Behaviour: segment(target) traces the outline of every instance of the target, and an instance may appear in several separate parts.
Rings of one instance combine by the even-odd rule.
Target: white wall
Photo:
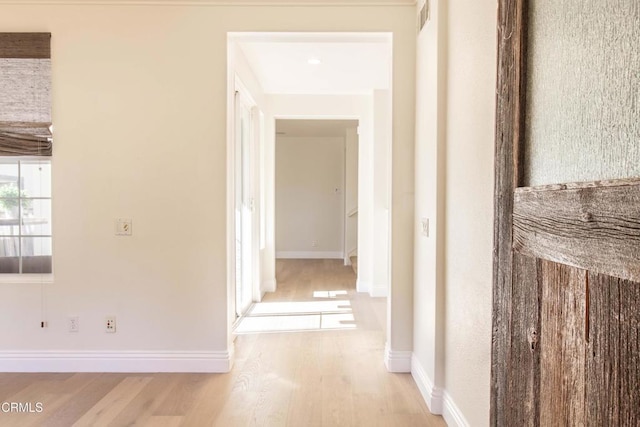
[[[278,258],[343,258],[345,146],[345,137],[296,137],[276,136],[276,254]]]
[[[444,207],[446,132],[446,50],[447,22],[442,0],[431,1],[430,19],[418,36],[417,57],[417,85],[415,174],[416,196],[414,230],[415,240],[414,269],[414,341],[412,371],[419,385],[425,386],[424,394],[431,412],[442,413],[442,400],[441,391],[444,386],[444,336],[445,332],[444,305],[445,300],[444,265],[444,237],[445,211]],[[428,236],[423,234],[421,222],[425,218],[429,224]]]
[[[415,234],[416,239],[414,301],[415,316],[413,374],[429,403],[439,405],[448,425],[489,425],[491,328],[492,252],[493,220],[493,171],[496,47],[496,3],[486,0],[471,3],[460,0],[450,1],[432,1],[431,21],[419,36],[418,49],[416,172],[416,220],[426,216],[431,220],[430,237],[422,237],[416,221]]]
[[[226,370],[230,367],[231,338],[227,303],[231,286],[227,274],[227,146],[226,142],[227,84],[227,31],[391,31],[394,39],[394,163],[393,182],[394,204],[393,247],[400,258],[412,260],[413,174],[413,150],[415,58],[414,6],[308,7],[260,6],[200,6],[152,5],[137,6],[111,5],[0,5],[0,26],[3,31],[52,31],[53,120],[55,125],[53,187],[54,285],[0,284],[0,370],[48,369],[95,370]],[[394,266],[394,287],[407,295],[397,301],[402,313],[393,326],[398,329],[393,345],[411,349],[411,264]],[[132,217],[134,234],[130,237],[114,237],[114,218]],[[105,335],[103,325],[105,315],[117,315],[118,333]],[[80,316],[80,333],[66,333],[66,317],[71,314]],[[42,319],[49,321],[49,328],[41,330],[39,324]],[[34,352],[38,359],[26,358],[24,352]]]
[[[491,339],[493,224],[493,177],[495,126],[496,27],[497,15],[494,1],[484,0],[471,3],[461,0],[449,1],[447,113],[446,214],[446,326],[446,385],[446,389],[471,425],[488,425]]]
[[[345,241],[344,245],[345,251],[345,265],[351,264],[349,257],[354,250],[357,256],[358,222],[358,214],[356,213],[349,216],[349,214],[358,209],[358,148],[359,144],[357,128],[346,129],[345,136],[345,215],[344,219],[345,223]]]
[[[373,95],[373,123],[374,127],[373,134],[373,165],[375,173],[373,177],[374,197],[373,204],[374,208],[373,263],[373,277],[371,287],[371,296],[384,297],[389,295],[390,281],[390,218],[391,214],[389,181],[391,168],[392,125],[391,108],[391,90],[374,90]]]

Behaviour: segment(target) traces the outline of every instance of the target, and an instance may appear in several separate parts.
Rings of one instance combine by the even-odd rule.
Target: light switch
[[[132,221],[133,220],[129,219],[120,218],[116,220],[116,229],[115,234],[117,235],[130,236],[132,235]]]
[[[429,219],[427,218],[422,218],[421,221],[421,226],[422,234],[427,237],[429,236]]]

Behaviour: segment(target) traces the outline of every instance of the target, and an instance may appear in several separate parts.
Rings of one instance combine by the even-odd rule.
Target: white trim
[[[441,415],[443,408],[443,390],[440,388],[433,385],[433,383],[422,366],[415,354],[412,354],[411,361],[411,373],[426,404],[432,414]]]
[[[0,4],[7,5],[95,5],[118,6],[299,6],[343,6],[347,7],[352,6],[415,6],[417,0],[335,0],[331,1],[315,0],[301,0],[281,1],[265,0],[261,1],[257,0],[0,0]]]
[[[389,292],[389,288],[388,285],[373,285],[370,289],[369,293],[371,297],[388,297]]]
[[[387,371],[395,373],[407,373],[411,372],[412,351],[401,351],[391,350],[388,341],[385,345],[385,352],[384,361]]]
[[[233,346],[227,351],[200,351],[182,352],[162,351],[158,352],[136,351],[124,351],[120,352],[108,351],[4,351],[0,352],[0,372],[148,372],[181,372],[204,373],[225,373],[231,370],[233,363]]]
[[[444,390],[443,397],[443,410],[442,415],[444,419],[448,426],[453,427],[470,427],[470,423],[467,421],[462,412],[457,406],[454,401],[452,397]]]
[[[359,292],[367,292],[371,289],[371,285],[367,282],[358,277],[356,281],[356,291]]]
[[[283,259],[343,259],[343,253],[339,251],[280,251],[276,253],[276,258]]]
[[[277,282],[275,278],[274,278],[262,282],[262,287],[261,287],[263,292],[275,292],[277,288]]]
[[[54,283],[54,274],[0,274],[0,284],[50,284]]]

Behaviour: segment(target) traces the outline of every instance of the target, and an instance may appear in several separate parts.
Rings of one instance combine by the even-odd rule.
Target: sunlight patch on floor
[[[314,291],[313,294],[314,298],[334,298],[337,296],[347,295],[347,291],[345,290],[335,290],[333,291]]]
[[[349,300],[335,300],[333,301],[314,301],[292,302],[267,302],[255,303],[249,311],[249,315],[269,315],[282,314],[286,315],[297,314],[323,313],[330,312],[351,312],[351,304]]]
[[[236,334],[243,334],[269,332],[284,332],[326,330],[356,329],[357,327],[350,300],[331,300],[329,301],[284,301],[255,303],[239,323],[235,330]],[[347,291],[317,291],[326,293],[324,298],[334,298],[342,292]],[[317,292],[313,292],[315,297]]]

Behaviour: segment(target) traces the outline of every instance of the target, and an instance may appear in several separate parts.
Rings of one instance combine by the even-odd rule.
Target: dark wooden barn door
[[[640,426],[640,2],[636,0],[499,0],[496,148],[491,424],[495,426]]]

